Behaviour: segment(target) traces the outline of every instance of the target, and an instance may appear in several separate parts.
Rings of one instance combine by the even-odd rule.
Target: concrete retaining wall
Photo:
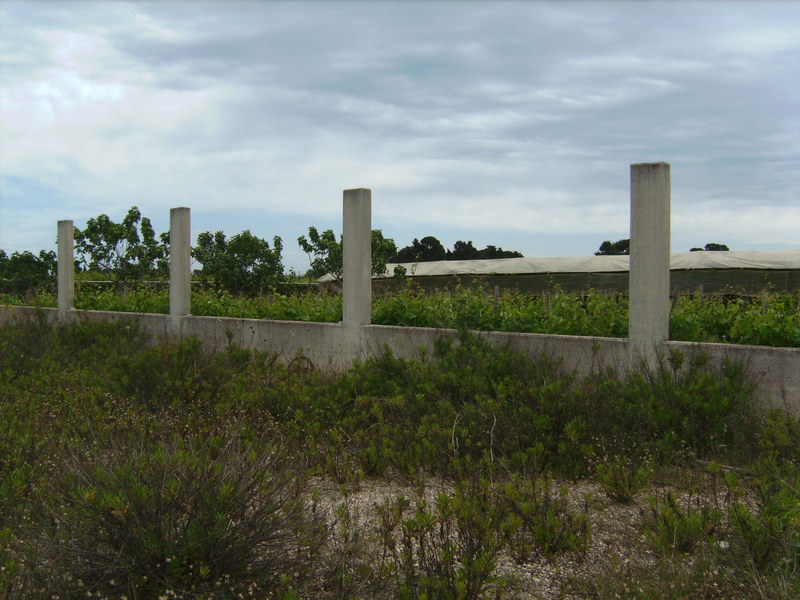
[[[179,331],[174,331],[170,315],[82,310],[71,310],[60,320],[57,309],[0,306],[0,327],[41,313],[53,324],[87,321],[120,323],[133,322],[154,342],[165,337],[191,337],[199,339],[207,351],[220,352],[230,345],[274,353],[285,363],[301,360],[321,369],[344,370],[355,360],[378,356],[388,347],[397,357],[418,358],[424,351],[430,353],[438,337],[456,335],[455,330],[371,325],[363,327],[361,336],[355,337],[342,324],[189,316],[181,319]],[[669,341],[658,348],[662,361],[671,351],[680,350],[688,357],[700,352],[706,353],[712,365],[720,365],[726,360],[741,362],[756,385],[756,402],[762,410],[783,409],[800,418],[800,349]],[[495,345],[507,344],[535,359],[543,355],[561,359],[564,369],[585,375],[599,368],[612,367],[620,373],[642,365],[632,361],[628,339],[497,332],[477,332]]]

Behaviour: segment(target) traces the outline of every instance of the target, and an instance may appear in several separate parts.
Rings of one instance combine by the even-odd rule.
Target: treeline
[[[122,283],[167,278],[169,273],[169,232],[156,234],[150,221],[134,205],[119,224],[104,214],[88,220],[84,229],[74,228],[76,273],[88,273],[99,278]],[[270,243],[246,230],[229,238],[221,231],[200,233],[190,255],[201,265],[194,274],[200,281],[211,282],[233,293],[254,293],[275,291],[296,275],[286,273],[282,258],[283,242],[278,235]],[[490,245],[482,249],[476,248],[472,241],[457,240],[451,249],[446,249],[435,236],[415,238],[410,245],[398,249],[393,239],[385,237],[379,228],[372,231],[372,271],[374,275],[386,274],[388,263],[412,263],[449,260],[473,260],[523,257],[521,253]],[[5,288],[15,292],[22,292],[55,281],[57,266],[56,252],[42,250],[36,255],[28,251],[9,254],[0,249],[0,276]],[[297,239],[300,248],[308,254],[311,268],[304,274],[312,279],[328,276],[341,281],[343,268],[343,240],[330,229],[320,232],[313,226]],[[630,254],[630,239],[614,242],[604,241],[596,255]],[[711,251],[728,250],[727,245],[711,243],[702,248],[690,249]],[[396,267],[392,275],[402,276],[406,271],[401,267]]]
[[[595,253],[596,256],[609,255],[630,255],[630,239],[628,238],[612,242],[609,239],[603,242]],[[727,245],[718,243],[708,243],[703,247],[694,247],[690,248],[690,252],[703,251],[729,251],[730,249]]]
[[[473,260],[523,257],[522,253],[515,251],[509,251],[488,244],[484,249],[477,249],[471,241],[456,241],[452,250],[445,248],[438,239],[432,236],[427,236],[419,240],[415,238],[411,244],[399,250],[390,262],[398,263],[425,262],[447,260]]]
[[[83,229],[74,228],[76,273],[87,273],[98,278],[123,283],[136,281],[166,279],[169,273],[169,232],[156,234],[151,222],[134,205],[120,222],[115,222],[105,214],[89,219]],[[232,293],[257,293],[277,290],[296,274],[286,273],[282,258],[283,242],[278,235],[270,243],[246,230],[230,237],[221,231],[200,233],[191,251],[192,258],[201,264],[194,274],[200,281],[211,282]],[[478,250],[471,241],[457,241],[452,250],[446,250],[436,237],[428,236],[398,250],[394,240],[384,237],[380,229],[372,230],[372,270],[375,275],[385,274],[389,262],[413,262],[518,257],[523,254],[491,246]],[[30,252],[15,252],[10,257],[0,249],[0,280],[10,280],[16,293],[56,280],[57,258],[54,251],[41,251],[38,256]],[[314,279],[328,275],[339,281],[343,275],[343,249],[342,238],[329,229],[321,232],[312,226],[306,235],[298,237],[298,245],[309,255],[310,267],[305,275]]]

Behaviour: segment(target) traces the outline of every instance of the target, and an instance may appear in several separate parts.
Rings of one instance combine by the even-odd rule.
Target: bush
[[[688,497],[682,505],[674,493],[666,493],[659,497],[649,497],[651,511],[645,524],[656,549],[663,553],[680,552],[686,553],[693,551],[697,545],[712,543],[714,533],[721,530],[722,515],[720,511],[713,507],[697,503],[695,498]]]
[[[800,569],[800,470],[790,463],[767,460],[760,465],[761,476],[756,489],[758,507],[754,512],[741,501],[734,502],[728,511],[733,528],[733,536],[736,548],[752,566],[755,578],[776,578],[786,580],[796,591],[800,591],[800,581],[796,578]]]
[[[607,495],[616,502],[627,503],[631,502],[636,494],[650,484],[652,476],[650,466],[626,456],[618,456],[612,459],[599,463],[596,468],[595,478],[599,481]]]
[[[492,576],[503,541],[501,528],[503,513],[492,496],[492,491],[485,481],[476,485],[462,481],[457,483],[454,494],[439,492],[432,507],[422,496],[413,503],[402,495],[380,507],[380,526],[384,551],[389,558],[388,571],[396,583],[396,598],[404,600],[420,600],[430,598],[453,600],[479,600],[500,582]]]
[[[236,439],[211,438],[201,441],[176,439],[155,444],[145,438],[72,455],[63,466],[63,474],[44,491],[45,502],[38,529],[29,532],[36,562],[30,564],[31,598],[45,593],[63,598],[84,597],[90,594],[154,598],[173,590],[183,598],[226,598],[254,588],[267,593],[283,586],[281,576],[308,570],[320,543],[318,524],[311,518],[301,497],[302,480],[268,440],[250,450]]]
[[[522,562],[537,554],[550,556],[566,552],[584,553],[591,537],[591,525],[585,513],[575,513],[567,505],[566,487],[555,491],[553,483],[547,479],[539,479],[529,482],[515,477],[503,487],[502,501],[509,515],[505,525],[510,553],[515,560]]]

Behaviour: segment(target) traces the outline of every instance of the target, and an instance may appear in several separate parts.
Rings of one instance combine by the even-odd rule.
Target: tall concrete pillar
[[[68,311],[74,308],[74,228],[72,220],[58,221],[57,240],[57,304],[59,320],[63,322]]]
[[[371,190],[363,188],[344,190],[343,198],[343,326],[353,328],[371,324]]]
[[[170,294],[170,322],[173,333],[180,333],[181,318],[189,314],[191,307],[191,276],[190,213],[190,208],[184,207],[170,209],[170,282],[169,286]]]
[[[651,367],[657,366],[659,347],[669,338],[669,276],[670,254],[670,165],[666,162],[631,164],[631,225],[629,301],[629,337],[634,360],[643,360]]]

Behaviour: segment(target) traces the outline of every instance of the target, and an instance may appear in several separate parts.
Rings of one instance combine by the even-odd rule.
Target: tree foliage
[[[601,244],[595,255],[630,255],[630,239],[622,239],[615,242],[605,241]],[[725,244],[713,243],[707,243],[704,248],[694,247],[690,249],[691,252],[700,251],[730,251],[729,247]]]
[[[728,246],[724,244],[714,243],[707,243],[704,248],[696,247],[691,248],[689,252],[702,251],[728,251],[730,250]]]
[[[16,289],[28,289],[53,280],[57,271],[57,258],[55,252],[41,250],[38,256],[29,251],[13,252],[9,257],[5,251],[0,249],[0,279],[13,281]]]
[[[339,236],[339,240],[330,228],[320,233],[316,227],[310,226],[307,237],[303,235],[298,238],[298,245],[308,254],[310,262],[309,276],[317,278],[327,275],[333,276],[337,281],[341,281],[343,273],[343,236]],[[384,237],[380,229],[372,229],[371,236],[372,271],[373,275],[383,275],[386,271],[386,266],[389,261],[397,252],[396,245],[392,239]]]
[[[437,238],[429,235],[419,240],[415,238],[410,245],[400,249],[390,261],[400,263],[423,262],[446,260],[472,260],[523,257],[522,253],[515,251],[508,251],[493,245],[488,245],[483,249],[479,249],[474,246],[472,241],[456,241],[452,250],[446,249]]]
[[[514,258],[519,258],[523,257],[523,254],[517,251],[504,250],[502,247],[496,247],[493,245],[488,245],[483,249],[479,251],[480,259]]]
[[[622,239],[612,243],[611,241],[607,240],[602,243],[595,255],[630,255],[630,239]]]
[[[146,277],[163,276],[167,274],[169,249],[168,234],[164,233],[157,237],[149,219],[142,216],[138,208],[133,205],[121,223],[116,223],[104,214],[88,220],[85,229],[75,228],[75,251],[80,265],[86,270],[103,274],[117,281],[129,281]]]
[[[343,262],[343,246],[331,229],[325,230],[321,233],[312,225],[308,231],[308,238],[302,235],[298,237],[298,243],[304,252],[308,254],[310,263],[309,276],[317,278],[329,274],[338,280],[342,280]]]
[[[446,260],[447,256],[447,252],[439,240],[432,236],[427,236],[419,240],[415,238],[410,245],[399,250],[392,260],[399,263],[424,262]]]
[[[213,279],[227,290],[236,293],[255,293],[273,289],[284,281],[284,268],[282,262],[282,239],[276,235],[273,239],[273,249],[266,240],[253,235],[248,229],[234,236],[228,240],[221,230],[213,234],[207,231],[198,235],[197,244],[192,251],[193,257],[203,265],[200,275],[205,278]]]
[[[474,247],[472,241],[466,241],[459,240],[454,243],[453,250],[448,253],[450,260],[476,260],[480,258],[480,251]]]
[[[393,239],[384,237],[381,230],[377,229],[372,230],[371,242],[372,262],[372,273],[375,275],[383,275],[387,269],[387,264],[391,258],[397,251],[396,245]]]

